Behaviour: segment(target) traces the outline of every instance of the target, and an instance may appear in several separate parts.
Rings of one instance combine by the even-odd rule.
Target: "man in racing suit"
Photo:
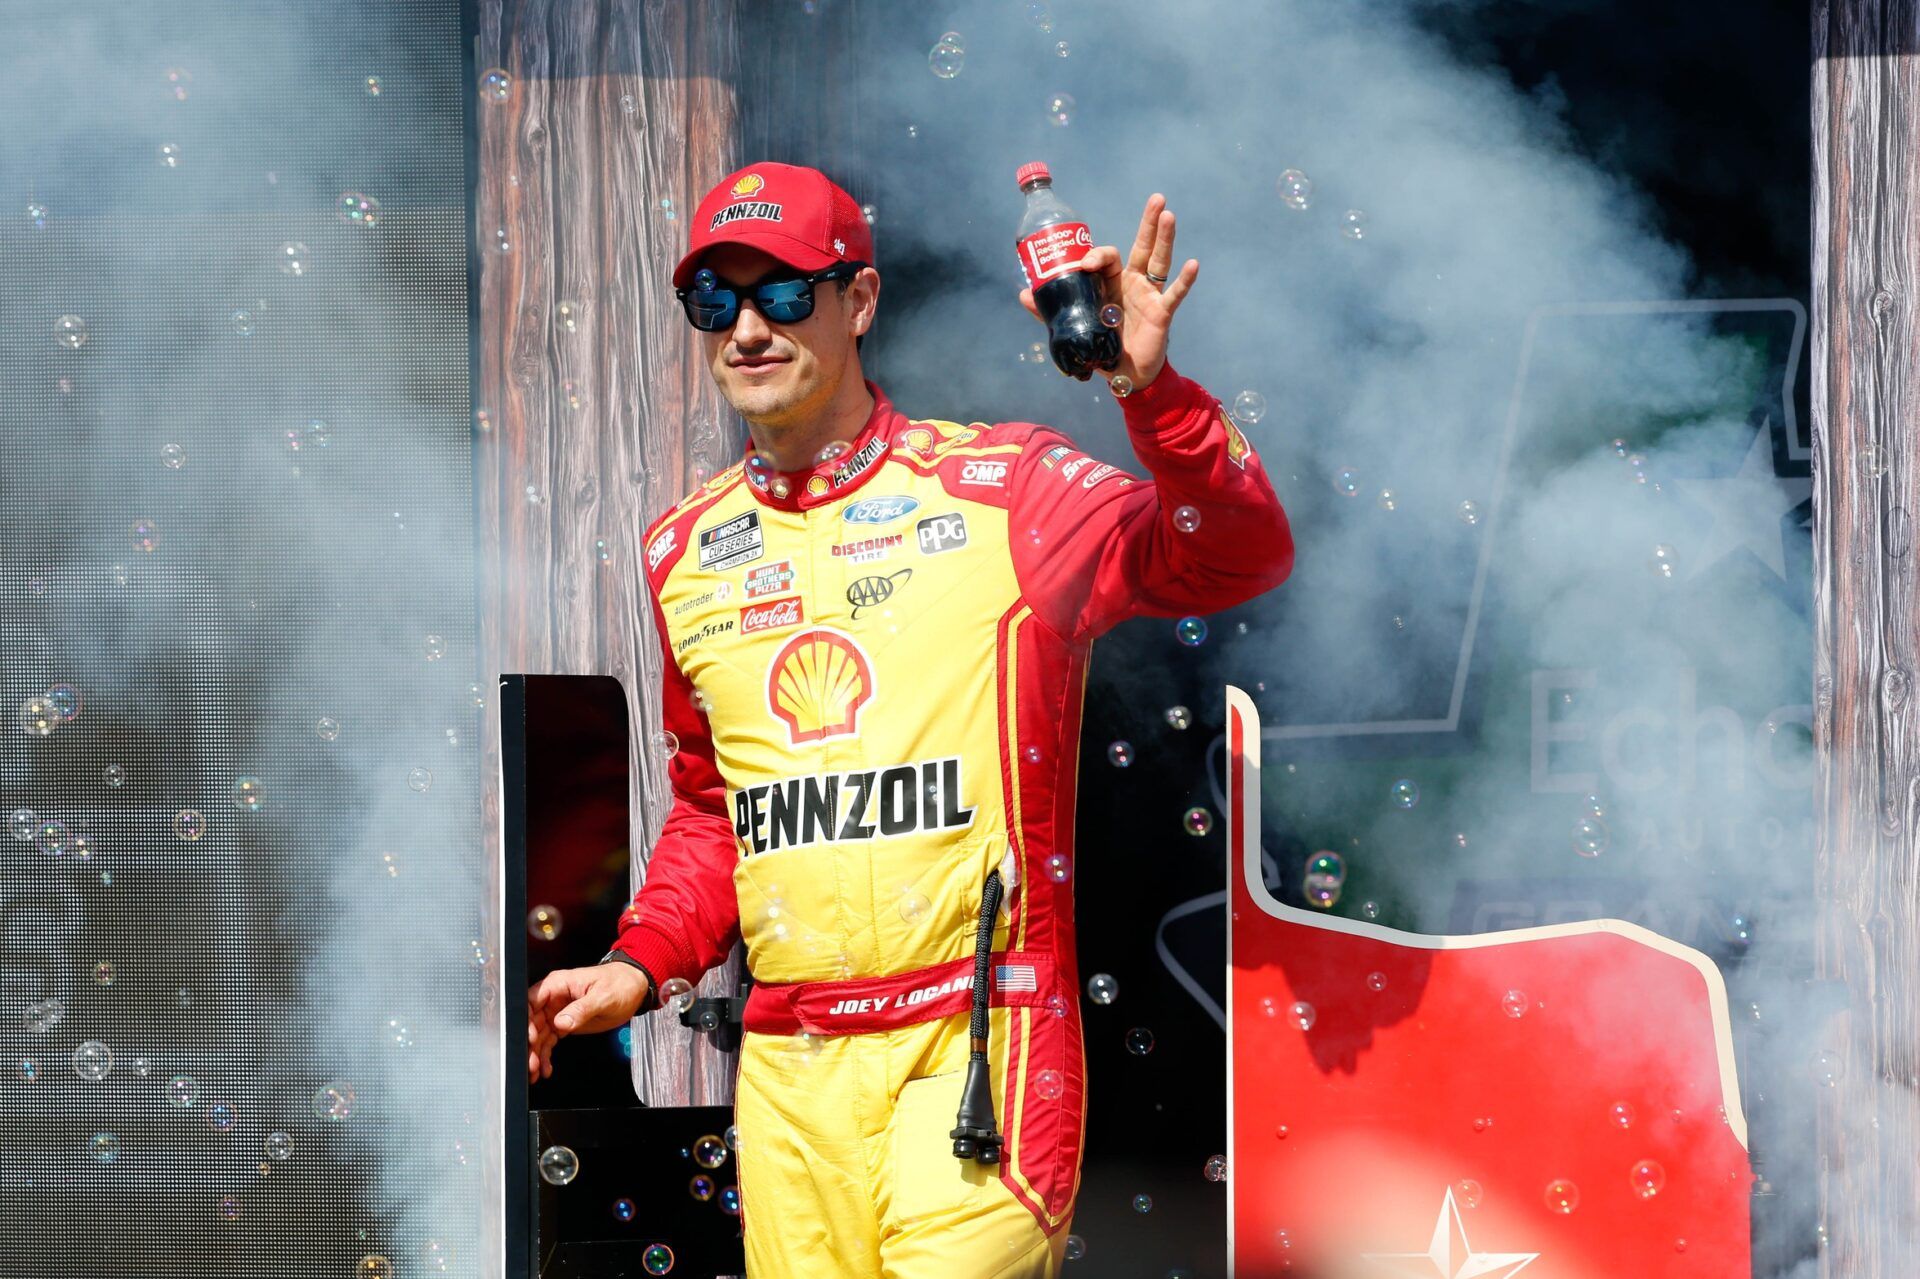
[[[1122,363],[1108,376],[1147,479],[1094,460],[1047,426],[908,417],[859,372],[857,338],[871,324],[879,279],[867,266],[802,319],[782,324],[778,290],[742,298],[729,330],[707,336],[715,376],[754,433],[748,459],[721,472],[650,527],[644,556],[664,662],[664,726],[679,743],[669,768],[674,803],[612,951],[599,967],[552,973],[530,992],[530,1072],[547,1072],[557,1035],[614,1027],[657,1003],[660,983],[697,979],[743,939],[751,978],[735,1103],[749,1278],[1057,1276],[1080,1177],[1085,1093],[1073,917],[1074,810],[1081,707],[1092,640],[1128,616],[1218,612],[1279,584],[1292,568],[1291,530],[1258,458],[1214,397],[1165,363],[1166,328],[1199,269],[1190,259],[1167,286],[1175,220],[1154,195],[1129,259],[1102,245],[1080,261],[1124,308]],[[853,200],[816,171],[762,163],[730,176],[701,204],[677,286],[706,264],[728,283],[871,261],[871,238]],[[955,1157],[949,1135],[961,1098],[983,887],[996,869],[1007,891],[993,934],[989,989],[991,1098],[1004,1145],[997,1167]],[[824,446],[797,434],[839,418]]]

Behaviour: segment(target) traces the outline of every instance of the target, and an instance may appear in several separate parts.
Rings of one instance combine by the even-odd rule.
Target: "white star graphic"
[[[1362,1259],[1382,1268],[1378,1273],[1408,1279],[1505,1279],[1518,1273],[1538,1257],[1538,1253],[1475,1253],[1467,1240],[1451,1187],[1449,1187],[1437,1218],[1428,1250],[1424,1253],[1364,1254]]]
[[[1806,477],[1777,477],[1774,469],[1770,418],[1757,433],[1739,471],[1734,476],[1711,479],[1672,478],[1671,483],[1683,497],[1709,510],[1713,526],[1703,545],[1684,556],[1691,566],[1685,577],[1692,579],[1744,545],[1784,581],[1785,573],[1781,516],[1806,501],[1811,491],[1811,479]]]

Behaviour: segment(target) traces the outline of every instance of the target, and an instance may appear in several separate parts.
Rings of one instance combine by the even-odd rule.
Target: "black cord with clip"
[[[972,1159],[983,1165],[997,1165],[1000,1161],[1002,1139],[998,1131],[993,1108],[988,1055],[989,1031],[989,973],[994,929],[1002,895],[1002,883],[998,869],[988,874],[982,902],[976,946],[970,1030],[971,1050],[955,1127],[951,1133],[953,1153],[959,1159]]]

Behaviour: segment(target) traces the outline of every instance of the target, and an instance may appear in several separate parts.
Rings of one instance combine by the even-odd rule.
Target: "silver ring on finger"
[[[1150,270],[1144,272],[1146,278],[1155,283],[1163,285],[1168,282],[1169,277],[1164,275],[1155,275]]]

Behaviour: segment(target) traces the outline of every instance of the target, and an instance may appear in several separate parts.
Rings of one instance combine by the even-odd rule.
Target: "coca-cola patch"
[[[805,619],[801,597],[792,596],[747,607],[740,611],[739,634],[746,635],[781,629],[799,624]]]
[[[1092,248],[1090,228],[1085,223],[1069,222],[1044,227],[1018,242],[1019,255],[1030,286],[1036,290],[1047,281],[1067,271]]]

